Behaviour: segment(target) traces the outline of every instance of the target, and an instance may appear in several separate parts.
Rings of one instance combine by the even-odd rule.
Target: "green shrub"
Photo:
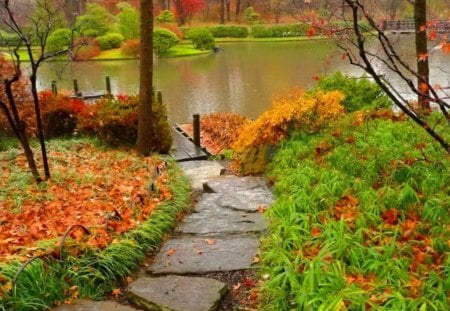
[[[175,21],[175,17],[174,15],[171,11],[167,10],[163,10],[156,18],[156,21],[159,23],[172,23]]]
[[[253,7],[249,7],[245,9],[243,15],[244,20],[248,23],[254,23],[258,21],[259,21],[260,15],[254,11]]]
[[[118,33],[109,33],[102,36],[96,38],[96,39],[99,44],[101,50],[108,50],[116,48],[119,48],[124,40],[124,36]]]
[[[243,38],[248,37],[249,33],[248,27],[244,26],[230,25],[217,25],[219,26],[208,27],[208,28],[211,32],[214,38],[232,37],[235,38]]]
[[[18,45],[20,41],[18,36],[14,34],[6,32],[7,31],[0,30],[0,46],[16,46]]]
[[[123,36],[125,40],[134,39],[139,38],[140,34],[140,19],[138,11],[131,5],[125,2],[120,2],[117,6],[120,11],[117,15],[117,25],[120,32]]]
[[[205,28],[193,28],[195,29],[190,29],[186,34],[186,38],[192,40],[192,41],[194,48],[202,50],[208,50],[213,49],[215,45],[215,41],[211,31]]]
[[[75,29],[83,36],[88,37],[96,37],[101,36],[105,34],[110,30],[110,26],[113,21],[112,15],[103,7],[97,4],[88,4],[87,9],[85,14],[77,17],[75,25]]]
[[[291,37],[306,36],[309,26],[305,24],[301,24],[295,23],[296,24],[275,25],[271,26],[263,25],[255,25],[251,27],[251,35],[256,38],[266,38],[287,37]]]
[[[338,90],[343,92],[345,96],[343,103],[342,103],[347,112],[351,112],[364,109],[387,108],[392,107],[392,102],[379,87],[376,83],[372,82],[366,77],[364,76],[360,78],[351,77],[347,76],[340,72],[336,72],[335,74],[328,76],[321,77],[314,91],[329,91]]]
[[[271,37],[271,32],[269,28],[267,26],[263,25],[255,25],[251,27],[251,33],[252,37],[257,38],[267,38]]]
[[[161,55],[165,53],[168,50],[179,42],[177,35],[173,32],[167,29],[161,28],[155,28],[153,32],[153,48],[157,55]]]
[[[55,52],[60,51],[66,49],[70,45],[72,37],[72,32],[70,29],[66,28],[61,28],[52,32],[48,37],[46,45],[47,51],[51,52]]]

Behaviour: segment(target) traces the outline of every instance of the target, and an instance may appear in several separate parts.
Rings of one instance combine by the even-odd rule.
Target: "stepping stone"
[[[221,214],[206,212],[201,212],[192,214],[186,217],[183,222],[177,228],[177,232],[186,234],[207,235],[209,236],[214,235],[218,235],[240,233],[249,233],[262,232],[267,229],[267,223],[261,213],[255,213],[249,214],[231,210],[228,210]]]
[[[189,161],[185,162],[178,163],[183,168],[184,172],[191,180],[193,189],[198,192],[203,192],[203,183],[210,179],[210,178],[219,176],[224,168],[222,165],[217,162],[213,161]]]
[[[242,270],[250,268],[259,247],[259,242],[257,238],[253,237],[236,237],[232,236],[214,239],[210,239],[195,237],[183,237],[167,241],[156,256],[154,263],[145,270],[148,272],[156,275],[171,274],[200,274],[209,272]]]
[[[214,193],[212,194],[203,194],[194,213],[184,218],[183,222],[177,227],[176,231],[187,234],[208,235],[213,235],[239,233],[248,233],[261,232],[267,230],[267,223],[261,213],[249,213],[222,207],[217,203],[223,195]]]
[[[198,311],[212,311],[217,309],[220,301],[227,289],[226,284],[213,279],[197,277],[173,276],[165,276],[163,277],[146,277],[140,278],[133,282],[128,287],[128,297],[131,302],[145,310]]]
[[[65,304],[58,307],[51,309],[54,311],[135,311],[137,310],[129,306],[119,304],[115,302],[111,301],[99,301],[81,300],[77,300],[70,304]]]
[[[241,177],[230,175],[228,176],[222,176],[211,179],[207,181],[207,185],[215,192],[225,192],[229,193],[238,190],[254,190],[256,189],[266,191],[271,193],[267,183],[266,179],[259,177]]]

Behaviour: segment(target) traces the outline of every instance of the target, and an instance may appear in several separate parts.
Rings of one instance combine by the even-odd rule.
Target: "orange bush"
[[[247,125],[250,121],[247,117],[240,116],[234,113],[226,113],[215,113],[201,118],[201,128],[203,132],[203,137],[207,136],[210,141],[213,142],[219,154],[223,150],[231,148],[231,146],[237,138],[240,131],[242,127]]]
[[[250,123],[242,129],[237,139],[232,145],[234,152],[235,150],[233,168],[238,171],[244,174],[254,174],[262,172],[274,151],[272,147],[286,137],[291,129],[303,129],[309,132],[315,132],[327,121],[336,118],[344,113],[344,107],[339,103],[344,99],[344,95],[338,91],[334,91],[325,93],[321,92],[312,95],[301,91],[297,91],[289,95],[275,100],[272,109],[265,112],[256,120]]]
[[[79,61],[88,60],[100,55],[101,51],[99,44],[95,39],[86,37],[82,37],[75,40],[74,45],[75,49],[74,60]]]
[[[306,126],[310,130],[316,131],[318,127],[326,121],[334,118],[344,113],[344,109],[340,102],[344,99],[344,95],[338,91],[326,92],[328,93],[319,92],[313,95],[309,95],[302,91],[298,91],[287,96],[276,99],[273,103],[273,108],[265,112],[256,120],[243,128],[236,141],[232,146],[237,153],[253,147],[267,143],[270,144],[275,144],[287,136],[288,130],[292,127],[302,127]]]
[[[124,42],[121,47],[121,50],[123,54],[133,56],[139,56],[140,46],[140,40],[138,39],[131,39]]]

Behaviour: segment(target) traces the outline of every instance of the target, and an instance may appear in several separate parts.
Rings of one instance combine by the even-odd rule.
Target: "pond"
[[[205,114],[222,111],[231,111],[254,118],[269,107],[273,97],[289,92],[293,87],[307,87],[314,84],[313,77],[325,73],[329,73],[340,70],[356,76],[362,73],[358,68],[349,65],[341,56],[341,52],[336,50],[332,41],[322,40],[308,41],[262,42],[235,42],[217,44],[223,48],[221,52],[189,57],[155,59],[154,77],[156,89],[161,90],[168,109],[171,122],[182,122],[190,120],[193,113]],[[66,63],[53,62],[44,64],[41,69],[38,81],[40,89],[50,88],[52,80],[58,80],[58,88],[72,89],[72,79],[77,78],[81,91],[97,91],[105,89],[105,76],[110,76],[113,94],[121,93],[134,94],[138,92],[139,80],[138,60],[125,60],[123,61],[114,61]],[[440,67],[442,71],[436,71],[438,84],[449,85],[449,73],[444,70],[450,65],[450,56],[439,53],[434,59],[433,67]]]

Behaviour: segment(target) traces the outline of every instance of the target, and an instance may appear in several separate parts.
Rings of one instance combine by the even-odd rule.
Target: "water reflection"
[[[348,65],[341,57],[334,47],[331,41],[300,41],[269,43],[268,42],[222,43],[223,52],[198,56],[155,60],[154,76],[156,88],[163,92],[163,97],[169,108],[170,118],[174,123],[189,120],[193,113],[204,114],[219,111],[231,111],[251,117],[255,117],[270,106],[271,100],[275,95],[281,94],[296,86],[306,87],[314,83],[312,77],[321,73],[328,73],[339,69],[352,74],[360,74],[359,70]],[[52,80],[58,80],[58,88],[72,89],[72,79],[77,78],[81,90],[101,90],[105,88],[104,76],[110,76],[113,93],[137,93],[139,85],[138,60],[89,62],[67,64],[57,63],[44,64],[39,77],[39,89],[49,88]],[[447,68],[450,61],[450,56],[437,52],[433,61],[434,67]],[[433,69],[432,75],[437,77],[440,83],[444,85],[449,82],[449,75]],[[403,53],[407,54],[410,49],[405,44]],[[63,72],[59,76],[56,72]]]

